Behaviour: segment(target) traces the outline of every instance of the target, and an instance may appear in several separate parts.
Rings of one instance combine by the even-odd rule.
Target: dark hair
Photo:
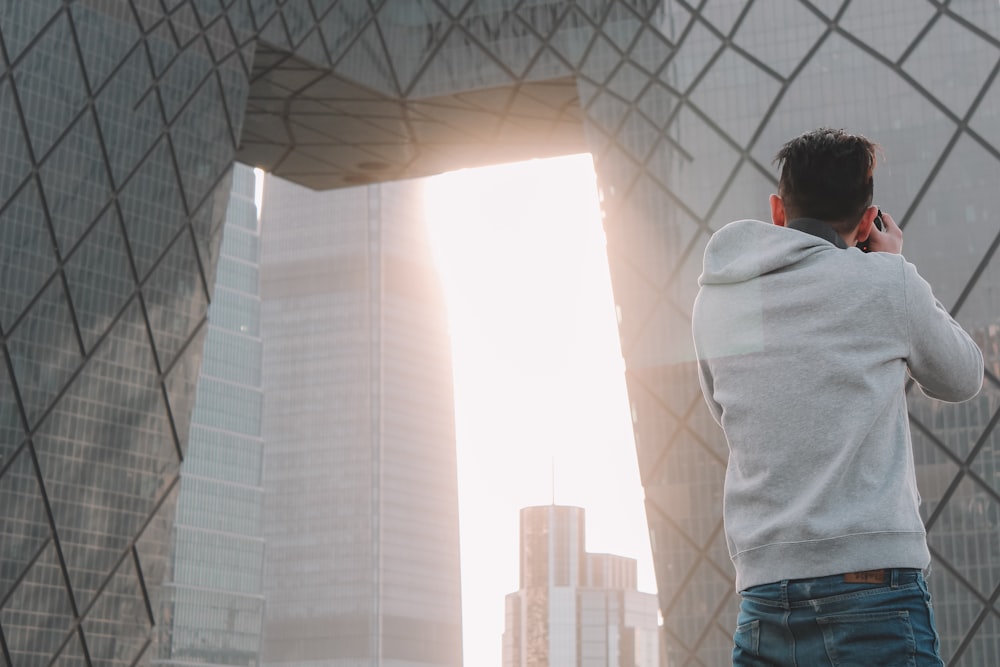
[[[820,128],[794,138],[782,146],[774,160],[780,167],[779,190],[788,220],[804,217],[814,218],[828,223],[839,233],[848,233],[853,230],[873,200],[873,172],[876,165],[876,154],[882,151],[878,145],[863,136],[827,128]]]

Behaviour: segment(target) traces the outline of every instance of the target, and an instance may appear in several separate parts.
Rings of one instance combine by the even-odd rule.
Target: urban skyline
[[[772,153],[787,137],[820,125],[844,126],[877,139],[888,157],[876,174],[877,199],[904,227],[907,254],[956,318],[980,340],[991,341],[999,310],[995,184],[1000,181],[1000,8],[993,2],[860,3],[837,0],[736,1],[694,5],[683,0],[463,1],[263,0],[256,2],[46,0],[0,4],[0,137],[0,285],[0,507],[0,654],[9,665],[25,661],[127,664],[152,659],[151,636],[158,627],[184,459],[234,159],[314,187],[342,187],[428,175],[459,167],[588,150],[594,155],[668,655],[676,665],[723,665],[728,656],[736,597],[720,524],[720,488],[726,443],[701,403],[690,351],[690,306],[703,247],[712,231],[733,218],[766,218],[766,195],[773,187]],[[925,514],[935,569],[928,582],[939,604],[943,654],[951,664],[986,664],[1000,653],[1000,563],[989,555],[996,538],[999,377],[990,369],[976,410],[932,405],[911,395],[915,455],[927,483]]]
[[[654,593],[656,585],[639,475],[592,160],[587,154],[460,171],[425,180],[426,211],[448,305],[454,365],[461,524],[464,650],[467,665],[499,665],[500,639],[504,626],[503,598],[518,585],[517,537],[519,508],[552,502],[587,507],[587,549],[636,558],[640,591]]]
[[[457,216],[465,232],[451,241],[452,252],[466,257],[466,262],[484,262],[477,249],[470,247],[468,234],[481,234],[486,227],[502,224],[502,215],[494,220],[462,207],[449,213],[436,206],[420,206],[431,182],[424,180],[403,184],[386,197],[376,185],[321,195],[263,175],[260,180],[261,191],[266,180],[274,198],[267,208],[269,221],[259,220],[253,203],[255,177],[249,166],[234,165],[232,192],[226,218],[226,233],[220,255],[220,266],[209,321],[188,454],[182,472],[167,601],[170,607],[157,634],[156,654],[158,662],[180,664],[196,660],[204,664],[232,664],[258,660],[261,645],[264,596],[263,550],[267,548],[263,536],[263,463],[262,412],[237,408],[247,402],[244,394],[249,388],[262,395],[255,403],[263,403],[268,395],[262,379],[264,347],[271,349],[270,356],[285,359],[289,353],[287,342],[291,330],[295,350],[302,350],[303,342],[316,322],[327,322],[319,327],[325,336],[332,326],[330,316],[343,308],[317,308],[306,324],[274,326],[290,317],[287,306],[261,304],[259,283],[261,271],[262,237],[281,248],[277,256],[295,263],[299,297],[304,289],[311,294],[310,308],[317,306],[314,300],[324,289],[332,294],[341,280],[313,267],[338,263],[324,260],[321,247],[345,253],[344,231],[357,228],[363,215],[359,205],[370,191],[379,192],[378,200],[396,200],[395,210],[406,214],[383,222],[394,229],[405,228],[422,237],[435,214]],[[596,195],[594,201],[583,200],[575,211],[562,205],[543,222],[541,212],[516,215],[527,219],[507,228],[520,234],[537,224],[536,242],[548,246],[548,237],[561,233],[555,219],[563,218],[580,238],[573,246],[551,246],[546,264],[557,271],[546,280],[531,263],[538,251],[517,250],[520,242],[512,236],[505,247],[490,242],[491,254],[502,253],[502,262],[518,264],[522,273],[531,280],[542,301],[578,283],[577,305],[546,313],[544,326],[557,328],[550,335],[561,337],[563,346],[573,338],[561,330],[582,325],[581,301],[603,291],[586,278],[587,266],[599,264],[598,243],[587,238],[591,233],[582,228],[583,217],[597,217]],[[530,164],[510,165],[500,170],[518,181],[558,177],[571,179],[565,185],[577,191],[586,185],[588,156],[577,156],[573,159],[549,160]],[[280,390],[281,402],[296,403],[295,415],[301,415],[312,406],[319,412],[326,406],[329,392],[322,390],[323,380],[309,378],[317,371],[308,369],[293,373],[298,382]],[[572,479],[582,473],[566,461],[566,469],[536,471],[551,481],[550,493],[581,498],[577,485],[591,478]],[[620,469],[628,467],[626,451],[624,465],[607,460],[610,455],[590,446],[582,433],[573,437],[573,451],[593,459],[604,476],[620,474]],[[486,201],[475,183],[497,180],[495,187],[505,190],[497,169],[464,174],[466,195]],[[316,565],[275,557],[268,586],[280,590],[277,580],[287,584],[287,577],[275,576],[275,568],[315,572]],[[483,655],[495,654],[495,663],[500,665],[500,630],[488,642],[493,650],[480,646],[464,651],[471,664],[488,664]],[[421,257],[425,265],[429,257],[425,238],[405,244],[391,244]],[[282,433],[281,419],[266,442],[274,442],[271,459],[288,457],[277,434]],[[480,625],[485,599],[471,599],[467,618]],[[315,607],[323,587],[313,585],[307,599],[298,594],[298,607]],[[304,523],[310,531],[329,537],[340,531],[325,529],[323,520],[310,519]],[[463,316],[482,321],[473,304],[460,300],[448,307],[463,309]],[[329,428],[305,428],[300,418],[295,431],[300,434],[311,433],[318,443]],[[493,317],[520,317],[507,304],[495,303]],[[504,573],[495,560],[488,558],[472,571]],[[560,196],[555,191],[538,193],[528,198],[537,205],[548,198],[558,203]],[[316,451],[309,456],[310,466],[322,474],[323,453]],[[480,280],[466,271],[451,276],[452,281],[466,282]],[[464,513],[483,511],[481,506],[466,497]],[[322,361],[313,351],[299,352],[314,362],[310,366],[323,367]],[[338,568],[333,559],[328,566],[331,573],[342,570],[338,577],[350,576],[350,568]],[[541,461],[536,455],[527,460],[513,459],[519,465],[531,467]],[[510,300],[528,301],[532,298],[511,288]],[[606,535],[597,539],[607,545],[615,544],[606,526],[600,526]],[[515,426],[523,418],[516,408],[507,414]],[[519,486],[523,488],[534,473],[525,467]],[[348,320],[342,325],[347,330],[363,328],[359,322]],[[278,304],[297,291],[284,286]],[[524,434],[537,442],[545,442],[546,428],[534,436]],[[608,346],[594,352],[605,352],[610,360],[619,353]],[[559,419],[560,411],[551,402],[548,409],[552,419]],[[573,426],[565,423],[557,429],[565,435],[573,433]],[[616,480],[608,476],[601,483],[609,489],[615,488]],[[597,313],[611,321],[614,312],[598,308]],[[294,507],[316,505],[314,501],[298,499]],[[281,312],[281,317],[261,317],[277,307]],[[590,499],[605,515],[609,510],[597,499]],[[510,336],[519,326],[512,321],[504,335]],[[500,339],[488,343],[498,351],[505,343]],[[283,362],[271,361],[272,372],[287,365]],[[503,592],[491,598],[493,607],[504,598]],[[516,458],[516,446],[508,445],[503,448]],[[609,285],[604,287],[608,306],[611,302]],[[586,329],[604,328],[587,320]],[[491,385],[503,380],[490,372]],[[267,222],[273,231],[268,235],[261,232]],[[483,558],[482,548],[472,552],[472,556]],[[603,407],[595,404],[590,410],[598,414]],[[510,506],[498,505],[495,510],[510,511]],[[317,398],[307,400],[304,387]],[[485,538],[480,533],[470,539],[481,542]],[[303,477],[300,472],[291,476],[300,483]],[[463,547],[463,573],[468,565]],[[499,535],[487,539],[504,544]],[[301,243],[301,239],[310,239],[308,250]],[[554,373],[556,366],[548,366],[544,373]],[[326,372],[325,377],[338,377],[343,374]],[[441,307],[425,309],[430,316]],[[281,223],[285,218],[295,221],[286,226]],[[335,591],[329,599],[344,598]],[[642,573],[651,583],[651,572]],[[614,523],[628,523],[624,516]],[[564,318],[576,310],[576,318]],[[449,204],[459,203],[450,195]],[[624,405],[624,384],[620,388]],[[637,477],[633,482],[637,491],[639,486]],[[343,485],[331,483],[332,490]],[[339,501],[324,506],[346,504]],[[225,461],[239,464],[227,467]],[[573,265],[565,265],[571,256]],[[587,212],[588,203],[595,210]],[[274,412],[284,412],[279,405]],[[475,634],[473,645],[481,635]]]
[[[660,667],[660,633],[658,628],[656,595],[637,591],[636,559],[586,551],[586,522],[584,508],[553,505],[522,508],[520,512],[520,581],[518,591],[506,595],[506,620],[503,638],[503,667]]]

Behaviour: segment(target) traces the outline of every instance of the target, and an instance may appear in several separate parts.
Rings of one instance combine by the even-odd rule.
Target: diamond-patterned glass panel
[[[102,147],[98,138],[93,117],[89,113],[83,115],[70,129],[68,134],[55,146],[39,170],[49,217],[58,242],[61,255],[66,256],[88,227],[107,205],[111,195],[106,166],[102,156]]]
[[[953,309],[973,274],[973,270],[983,261],[998,237],[1000,230],[994,223],[996,219],[991,199],[1000,175],[1000,161],[984,145],[962,136],[945,157],[936,179],[928,186],[926,196],[921,200],[905,230],[906,253],[933,287],[935,295],[949,309]],[[995,317],[997,296],[993,291],[994,281],[980,279],[975,298],[957,313],[972,333],[996,323]],[[1000,259],[993,259],[989,264],[996,265]]]
[[[427,49],[428,45],[436,45],[438,40],[423,38],[427,32],[433,34],[443,32],[450,24],[446,14],[430,0],[415,0],[404,5],[387,3],[382,5],[376,20],[384,39],[387,61],[391,64],[397,84],[402,92],[410,89],[417,75],[435,53]]]
[[[225,204],[227,197],[226,180],[218,185],[212,197],[203,203],[201,207],[192,217],[192,230],[201,263],[204,268],[207,289],[209,293],[214,292],[215,274],[212,261],[219,256],[219,250],[223,241],[223,225],[225,221]]]
[[[0,600],[4,599],[11,591],[19,576],[41,552],[43,547],[49,542],[50,532],[45,513],[45,506],[38,480],[32,461],[30,448],[24,447],[10,461],[4,461],[5,470],[0,478],[0,507],[4,508],[0,516],[0,533],[3,537],[3,557],[0,561]]]
[[[559,29],[551,37],[550,42],[556,51],[574,68],[578,67],[582,57],[586,54],[592,39],[596,32],[593,22],[586,16],[585,12],[574,4],[565,15]]]
[[[130,550],[124,557],[102,592],[100,597],[89,611],[82,625],[92,666],[104,667],[130,667],[147,647],[152,623],[147,611],[145,594],[135,568],[135,561]]]
[[[967,460],[976,444],[984,435],[984,431],[990,427],[997,411],[1000,407],[1000,391],[994,384],[987,382],[979,395],[970,401],[954,404],[945,403],[927,398],[915,387],[909,392],[908,401],[911,416],[918,422],[922,430],[928,431],[938,442],[942,443],[953,456],[962,461]]]
[[[21,425],[20,413],[10,376],[5,363],[0,363],[0,470],[12,460],[14,451],[20,446],[25,435]]]
[[[237,48],[236,39],[226,21],[220,18],[211,18],[209,13],[209,18],[201,20],[205,28],[203,35],[212,56],[213,62],[220,63],[233,56]],[[210,3],[202,3],[207,8],[211,10]]]
[[[91,667],[92,663],[88,663],[84,652],[79,633],[75,633],[62,648],[52,667]]]
[[[986,609],[982,595],[975,592],[949,570],[941,567],[933,567],[927,579],[932,595],[932,602],[941,643],[941,654],[948,665],[954,664],[952,660],[965,642],[968,629],[973,627]],[[972,642],[979,646],[995,644],[996,636],[982,635],[982,640]]]
[[[706,561],[701,561],[696,567],[680,593],[673,601],[673,607],[664,615],[664,625],[668,627],[672,639],[687,650],[697,653],[720,608],[730,600],[733,593],[731,581],[726,573],[719,571]]]
[[[139,572],[143,582],[148,606],[157,622],[153,632],[153,646],[146,654],[155,657],[170,657],[172,626],[172,603],[170,593],[164,583],[169,581],[171,574],[171,558],[172,536],[179,486],[176,482],[162,502],[161,508],[145,526],[135,545],[135,552],[138,556]]]
[[[391,64],[385,57],[377,27],[374,22],[366,22],[360,33],[352,36],[351,46],[337,63],[335,71],[339,74],[353,80],[364,80],[368,87],[389,95],[398,92]]]
[[[943,104],[959,117],[964,117],[993,70],[995,63],[996,45],[975,34],[948,17],[941,17],[921,39],[910,56],[903,64],[903,68],[939,102]],[[962,71],[961,78],[954,75],[955,71]]]
[[[997,539],[997,532],[1000,528],[1000,502],[976,482],[967,477],[956,486],[928,537],[929,547],[977,591],[994,591],[1000,584],[1000,543]]]
[[[74,328],[69,306],[61,281],[55,279],[45,289],[7,340],[7,348],[20,394],[30,425],[34,426],[36,421],[56,397],[83,360]]]
[[[638,12],[643,11],[643,5],[659,4],[660,3],[645,1],[647,2],[620,2],[608,3],[607,13],[603,17],[600,29],[601,33],[609,38],[618,50],[625,52],[630,49],[642,25],[642,19]]]
[[[89,604],[153,510],[156,501],[176,472],[179,461],[149,345],[147,333],[138,304],[131,305],[96,351],[74,383],[34,436],[39,462],[70,578],[81,606]]]
[[[145,52],[141,50],[135,50],[124,60],[98,95],[94,104],[97,114],[101,135],[113,174],[114,182],[119,188],[139,162],[149,151],[162,134],[163,120],[155,92],[155,81],[151,75]]]
[[[651,175],[685,202],[698,218],[703,218],[720,196],[719,188],[715,184],[719,178],[727,179],[739,164],[739,149],[731,144],[700,116],[691,111],[689,107],[682,107],[667,131],[679,147],[699,157],[690,159],[663,143],[648,164]]]
[[[654,474],[645,477],[646,490],[654,504],[671,517],[688,540],[700,550],[707,547],[721,521],[722,507],[721,481],[724,474],[724,464],[687,432],[681,432],[674,437],[665,456],[660,460]]]
[[[964,649],[959,655],[955,655],[948,664],[957,667],[978,667],[982,665],[1000,664],[1000,641],[996,638],[1000,637],[1000,615],[995,608],[984,612],[982,620],[972,641],[964,645]],[[975,619],[977,624],[979,619]]]
[[[691,101],[739,145],[746,145],[758,130],[762,118],[777,96],[782,82],[736,52],[728,50],[723,53],[707,75],[700,80],[691,94]],[[740,100],[741,114],[733,114],[731,107],[734,97]]]
[[[848,3],[839,21],[840,25],[870,48],[895,63],[910,47],[935,15],[935,7],[930,3],[913,3],[906,0],[884,0],[878,3]],[[880,27],[890,22],[893,30],[885,30]]]
[[[63,4],[62,0],[39,0],[33,3],[9,2],[0,6],[0,31],[2,31],[7,56],[12,59],[16,59],[21,53],[40,32],[44,25],[62,8]]]
[[[12,665],[31,667],[44,667],[49,664],[50,658],[72,632],[74,617],[73,602],[66,587],[55,544],[50,542],[23,575],[22,579],[0,609],[0,625],[3,629],[7,652],[10,656]]]
[[[136,25],[129,5],[113,0],[92,0],[88,2],[77,2],[70,7],[74,31],[81,44],[80,50],[87,73],[90,90],[97,90],[101,88],[109,76],[131,50],[138,47],[141,34]],[[113,31],[107,30],[107,17],[110,13],[114,17],[117,29]]]
[[[667,406],[642,384],[641,380],[633,380],[630,384],[630,399],[633,422],[637,424],[641,421],[643,430],[647,430],[667,434],[675,433],[680,427],[677,417],[671,413]],[[660,441],[652,441],[647,444],[643,439],[637,439],[636,448],[640,470],[643,475],[653,475],[658,468],[665,453]]]
[[[7,128],[0,138],[0,150],[5,158],[0,161],[0,203],[5,203],[18,186],[24,181],[30,170],[29,156],[26,142],[20,128],[20,116],[9,80],[0,81],[0,126]]]
[[[685,92],[703,73],[706,67],[717,54],[723,44],[721,38],[700,22],[690,16],[686,10],[676,9],[680,6],[672,3],[662,27],[666,38],[678,44],[668,63],[660,70],[659,79],[674,90]]]
[[[121,192],[118,199],[128,237],[128,242],[140,279],[144,279],[159,259],[166,248],[179,233],[185,222],[185,210],[169,145],[166,141],[161,141],[143,162]]]
[[[148,319],[160,365],[165,369],[172,364],[180,351],[203,323],[208,302],[203,285],[192,239],[185,233],[170,249],[150,277],[143,289]]]
[[[160,76],[158,86],[163,92],[162,96],[164,112],[168,120],[172,122],[191,102],[192,97],[201,91],[204,84],[212,79],[213,68],[210,51],[204,45],[199,43],[189,48],[180,50],[175,53],[167,41],[162,47],[166,52],[163,57],[165,70]],[[213,110],[214,113],[220,113],[217,105]]]
[[[224,174],[231,165],[231,154],[234,146],[229,143],[233,136],[230,130],[228,115],[224,113],[221,90],[213,77],[204,83],[176,119],[171,128],[171,138],[177,160],[177,166],[189,208],[197,206],[216,184],[219,174]]]
[[[0,228],[0,283],[4,290],[4,296],[0,303],[0,323],[8,333],[24,310],[42,288],[57,266],[50,234],[34,179],[31,179],[7,205]]]
[[[113,207],[105,213],[93,227],[66,264],[65,271],[74,309],[86,349],[90,351],[112,324],[136,289],[117,213]]]
[[[735,44],[745,49],[748,55],[759,60],[761,64],[786,77],[803,61],[828,28],[823,18],[817,16],[803,3],[779,4],[755,1],[750,7],[735,34]]]
[[[580,70],[588,77],[596,81],[605,82],[622,63],[622,54],[608,37],[602,33],[597,33],[591,43]]]
[[[29,48],[20,66],[15,71],[14,79],[35,157],[39,158],[47,153],[64,129],[85,106],[87,99],[87,89],[77,54],[74,48],[68,19],[63,13],[37,42]]]
[[[659,137],[658,128],[643,114],[634,111],[628,114],[617,130],[616,140],[618,144],[639,161],[644,161],[655,148]]]

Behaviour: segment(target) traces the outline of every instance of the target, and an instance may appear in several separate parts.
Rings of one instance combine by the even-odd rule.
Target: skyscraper
[[[254,171],[245,165],[235,164],[220,257],[204,341],[204,355],[189,436],[187,456],[182,467],[168,581],[164,591],[155,654],[158,665],[238,665],[252,667],[258,664],[264,605],[262,586],[264,547],[261,518],[263,494],[261,475],[263,466],[260,308],[259,291],[259,238]]]
[[[522,508],[520,519],[520,590],[507,596],[503,645],[503,667],[660,667],[656,595],[637,591],[636,560],[609,554],[592,554],[585,551],[585,511],[578,507],[550,505]]]
[[[457,481],[450,343],[443,297],[423,219],[420,182],[408,181],[318,193],[273,177],[267,177],[262,218],[262,325],[264,332],[265,535],[266,543],[263,665],[274,666],[310,663],[334,665],[460,667],[462,657]]]
[[[458,167],[590,150],[596,163],[667,646],[675,663],[715,665],[727,662],[736,597],[720,523],[725,441],[702,405],[691,359],[689,317],[702,250],[711,232],[733,218],[766,217],[766,196],[775,185],[772,153],[787,137],[820,125],[844,126],[880,141],[888,157],[875,176],[878,202],[903,224],[907,253],[959,321],[986,340],[1000,312],[995,193],[1000,176],[1000,8],[990,0],[851,2],[844,0],[502,0],[268,0],[212,2],[201,0],[11,0],[0,3],[0,458],[0,649],[4,661],[131,662],[148,659],[166,565],[178,486],[234,158],[318,189],[419,177]],[[1000,505],[1000,486],[995,475],[1000,378],[990,369],[979,408],[927,407],[921,396],[912,396],[915,456],[934,481],[925,496],[943,652],[952,663],[987,664],[1000,652],[1000,561],[985,556],[1000,531],[991,519]]]

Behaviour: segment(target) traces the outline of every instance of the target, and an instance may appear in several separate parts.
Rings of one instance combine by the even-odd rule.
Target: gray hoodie
[[[927,396],[949,402],[968,400],[977,394],[983,381],[983,355],[977,346],[934,297],[929,285],[901,255],[841,248],[815,235],[758,221],[744,220],[728,224],[714,235],[707,246],[693,314],[693,332],[703,392],[712,414],[725,431],[730,451],[724,491],[724,517],[729,550],[737,572],[737,590],[769,582],[891,567],[925,568],[931,562],[920,515],[904,390],[908,373]]]

